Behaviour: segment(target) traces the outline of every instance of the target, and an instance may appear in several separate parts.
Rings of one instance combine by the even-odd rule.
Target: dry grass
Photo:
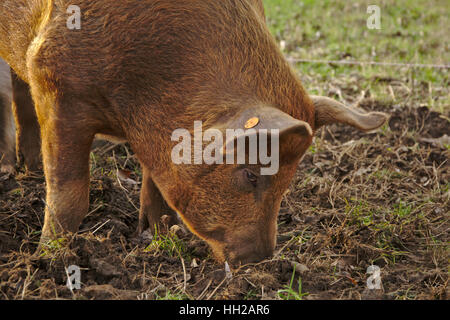
[[[40,257],[33,256],[42,221],[44,187],[42,177],[17,177],[1,176],[0,215],[0,295],[5,299],[239,299],[272,299],[291,298],[314,299],[448,299],[449,183],[448,147],[433,145],[433,138],[450,133],[447,118],[426,108],[399,107],[363,99],[360,107],[390,112],[392,116],[389,124],[378,133],[362,134],[342,126],[327,127],[319,133],[313,146],[303,161],[282,204],[279,220],[280,237],[274,258],[254,265],[245,266],[233,271],[233,278],[227,278],[224,267],[214,264],[206,244],[190,234],[178,230],[176,234],[160,235],[152,239],[138,239],[133,237],[137,225],[138,185],[119,183],[117,169],[130,171],[132,179],[140,183],[140,173],[135,159],[125,146],[105,146],[95,151],[91,158],[92,176],[91,211],[77,235],[52,243]],[[82,290],[70,291],[66,286],[66,268],[73,264],[82,267]],[[383,290],[367,290],[367,267],[373,264],[381,268]],[[301,282],[300,295],[298,291],[299,278]]]

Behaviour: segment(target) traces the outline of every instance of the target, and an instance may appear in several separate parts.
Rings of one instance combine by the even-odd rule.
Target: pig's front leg
[[[39,121],[41,128],[43,162],[46,181],[46,190],[45,217],[41,240],[41,247],[49,240],[56,239],[62,236],[67,232],[75,233],[88,211],[89,201],[89,154],[95,131],[83,117],[76,114],[83,115],[83,107],[75,105],[69,106],[64,110],[56,103],[52,105],[47,105],[52,99],[41,95],[42,101],[37,106]]]
[[[143,168],[143,176],[142,187],[140,195],[140,209],[138,231],[139,235],[148,229],[154,234],[161,231],[164,232],[164,226],[170,226],[177,223],[176,213],[171,210],[165,202],[159,190],[152,179],[150,173],[147,169]],[[162,216],[167,216],[167,221],[161,221]]]

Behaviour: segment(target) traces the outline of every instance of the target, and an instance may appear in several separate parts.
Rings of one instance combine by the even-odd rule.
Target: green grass
[[[405,240],[398,236],[403,233],[402,229],[407,229],[416,228],[422,224],[428,224],[427,219],[422,212],[422,208],[426,206],[430,201],[425,199],[421,203],[409,202],[401,200],[389,207],[383,207],[375,206],[363,200],[359,200],[352,198],[349,200],[345,199],[346,205],[345,211],[349,218],[348,223],[349,226],[355,226],[359,228],[367,227],[375,236],[375,246],[385,252],[378,257],[383,259],[388,263],[395,264],[398,258],[405,255],[405,251],[398,244]]]
[[[51,257],[57,254],[63,249],[66,247],[68,240],[65,238],[58,238],[56,239],[47,241],[47,242],[41,244],[40,257]]]
[[[350,60],[430,64],[450,64],[449,36],[450,30],[448,19],[450,12],[450,3],[446,0],[419,0],[415,1],[401,0],[387,0],[375,2],[367,0],[353,1],[331,0],[318,1],[308,0],[264,0],[269,27],[278,41],[285,43],[285,55],[295,58],[321,60]],[[407,94],[400,92],[405,89],[394,87],[394,98],[389,90],[390,81],[380,81],[380,79],[400,79],[412,92],[413,100],[420,104],[425,104],[441,112],[449,109],[450,101],[448,70],[442,69],[414,69],[379,66],[357,66],[304,63],[297,63],[296,67],[300,74],[312,76],[315,81],[305,84],[312,93],[327,94],[327,88],[323,84],[333,79],[347,79],[356,76],[363,77],[348,84],[357,85],[357,91],[363,90],[368,91],[377,99],[404,101]],[[367,28],[367,19],[371,16],[367,12],[367,7],[373,4],[379,5],[381,10],[381,30],[371,30]]]
[[[244,300],[256,300],[258,296],[258,293],[254,290],[250,289],[245,295],[243,299]]]
[[[409,204],[409,205],[402,202],[398,202],[400,203],[394,205],[394,207],[393,214],[399,217],[399,218],[403,218],[406,217],[411,214],[412,209],[412,205]]]
[[[278,297],[283,300],[303,300],[303,297],[308,295],[310,293],[303,293],[302,290],[302,284],[300,276],[298,280],[298,285],[297,289],[293,289],[294,283],[295,274],[295,270],[294,268],[292,275],[289,285],[287,285],[282,289],[278,290]]]
[[[345,213],[350,215],[350,224],[355,224],[360,227],[373,225],[374,222],[373,217],[374,213],[372,208],[369,207],[368,203],[362,200],[351,199],[350,202],[346,199],[344,199],[346,203]]]
[[[160,233],[156,231],[152,241],[147,247],[144,251],[146,252],[153,253],[166,252],[172,257],[176,257],[181,256],[189,262],[191,259],[185,244],[181,239],[179,239],[177,235],[171,233],[165,234]]]
[[[180,292],[171,292],[170,290],[168,291],[167,291],[164,297],[162,296],[156,295],[156,299],[154,300],[189,300],[189,297],[186,295]]]

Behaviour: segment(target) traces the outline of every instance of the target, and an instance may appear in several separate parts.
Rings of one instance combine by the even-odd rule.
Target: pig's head
[[[234,116],[208,127],[224,133],[223,164],[181,165],[173,165],[174,174],[171,179],[160,188],[169,204],[176,210],[190,230],[208,242],[218,260],[234,263],[245,263],[259,261],[272,255],[276,244],[277,226],[277,218],[282,198],[290,184],[300,160],[312,142],[313,132],[323,125],[335,123],[345,123],[366,132],[380,127],[387,118],[385,114],[375,112],[364,114],[329,98],[312,96],[309,107],[314,108],[315,118],[314,124],[295,119],[276,108],[265,106],[253,106],[240,110]],[[268,132],[267,149],[271,163],[262,161],[259,154],[256,162],[251,160],[252,152],[260,152],[261,144],[257,150],[249,148],[252,137],[261,142],[263,133]],[[245,164],[237,161],[239,136],[229,138],[226,129],[250,129],[246,134],[244,152],[245,156]],[[231,151],[236,151],[233,163],[227,163],[226,156]]]

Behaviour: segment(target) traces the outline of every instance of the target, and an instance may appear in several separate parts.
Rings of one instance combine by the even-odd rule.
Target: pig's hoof
[[[151,229],[146,229],[148,230],[145,230],[140,234],[139,235],[140,240],[144,242],[145,241],[153,240],[153,236],[154,237],[152,232]]]

